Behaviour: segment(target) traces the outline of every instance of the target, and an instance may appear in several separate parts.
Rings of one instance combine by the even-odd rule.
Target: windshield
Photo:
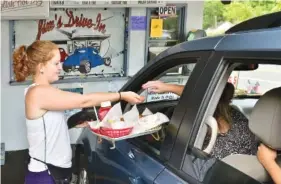
[[[258,69],[251,71],[233,71],[230,77],[229,76],[228,82],[231,82],[235,87],[235,95],[236,97],[243,96],[260,96],[266,92],[274,88],[279,87],[281,86],[281,66],[279,65],[260,64]]]

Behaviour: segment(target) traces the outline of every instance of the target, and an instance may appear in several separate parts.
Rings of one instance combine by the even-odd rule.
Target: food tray
[[[92,132],[92,133],[101,138],[109,141],[112,142],[113,145],[114,146],[109,149],[115,149],[115,142],[118,141],[129,139],[141,136],[146,135],[152,134],[159,131],[160,129],[161,131],[162,126],[157,126],[157,127],[150,129],[144,132],[142,132],[135,134],[131,134],[124,136],[116,138],[112,138],[104,135],[99,134],[93,131]]]

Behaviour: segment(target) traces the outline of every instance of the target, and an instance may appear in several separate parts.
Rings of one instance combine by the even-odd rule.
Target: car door
[[[96,156],[95,160],[96,170],[95,177],[96,183],[105,184],[121,184],[125,183],[129,184],[130,183],[135,184],[139,183],[138,178],[135,167],[135,161],[136,157],[134,147],[126,141],[119,141],[114,144],[116,144],[114,149],[111,149],[113,144],[103,139],[102,142],[99,142],[96,148]]]
[[[197,84],[192,92],[185,88],[184,92],[181,97],[181,101],[186,102],[186,109],[179,112],[182,113],[181,125],[172,150],[170,154],[170,158],[165,169],[158,176],[155,181],[155,183],[161,183],[170,180],[169,182],[172,183],[178,182],[179,183],[193,183],[193,182],[205,184],[214,183],[219,184],[230,183],[228,184],[243,183],[256,184],[261,183],[222,161],[212,157],[202,150],[197,148],[196,143],[197,136],[198,136],[200,127],[210,115],[207,110],[210,105],[214,105],[212,100],[212,94],[214,94],[219,85],[223,85],[221,79],[227,81],[229,69],[229,64],[225,63],[223,59],[223,53],[218,52],[208,59],[209,60],[201,75],[198,79]],[[220,89],[224,89],[221,86]]]
[[[192,89],[196,83],[196,76],[200,76],[202,69],[206,62],[210,54],[209,52],[200,52],[196,53],[190,53],[178,55],[174,55],[170,58],[165,58],[143,69],[128,83],[124,87],[121,91],[134,91],[146,96],[146,102],[137,106],[140,112],[145,108],[149,108],[153,112],[160,112],[165,113],[169,112],[170,120],[169,124],[163,126],[161,131],[153,135],[146,135],[130,139],[115,142],[115,149],[111,149],[112,143],[105,140],[96,145],[96,159],[95,164],[98,168],[96,172],[96,183],[133,183],[140,184],[153,183],[159,174],[165,172],[165,164],[168,160],[165,156],[172,150],[165,148],[170,148],[179,128],[177,122],[170,122],[181,119],[174,111],[175,107],[178,111],[182,110],[176,106],[180,97],[174,94],[169,93],[163,94],[155,94],[145,90],[141,90],[141,85],[149,80],[162,80],[166,82],[176,83],[184,85],[188,83],[190,89]],[[203,57],[204,62],[200,63]],[[197,72],[193,75],[194,69]],[[174,114],[178,117],[173,118]],[[123,105],[124,108],[129,106]]]

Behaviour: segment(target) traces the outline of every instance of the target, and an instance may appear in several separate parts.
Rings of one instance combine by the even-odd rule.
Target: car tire
[[[67,66],[63,65],[62,67],[64,72],[68,73],[69,72],[73,69],[72,68],[71,66]]]
[[[91,70],[91,65],[89,61],[87,60],[82,60],[80,63],[79,69],[80,73],[89,73]]]
[[[106,66],[110,66],[111,62],[111,58],[110,57],[106,57],[105,59],[104,57],[104,65]]]

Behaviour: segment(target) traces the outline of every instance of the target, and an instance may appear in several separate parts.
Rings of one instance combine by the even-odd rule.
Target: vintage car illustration
[[[78,70],[81,73],[89,73],[91,70],[91,68],[102,65],[110,66],[111,60],[110,58],[103,58],[99,55],[99,51],[95,48],[91,47],[81,47],[83,48],[76,49],[72,55],[68,56],[64,62],[63,63],[63,70],[66,72]]]
[[[93,68],[101,65],[110,66],[111,62],[111,57],[102,56],[100,55],[101,45],[102,42],[110,37],[110,35],[106,35],[99,33],[94,33],[93,31],[89,32],[82,32],[78,30],[72,30],[71,33],[64,30],[58,30],[57,30],[67,36],[69,40],[65,41],[66,47],[67,45],[66,51],[64,48],[60,48],[61,60],[63,64],[63,68],[64,72],[78,71],[81,73],[86,74],[90,72],[92,67]]]

